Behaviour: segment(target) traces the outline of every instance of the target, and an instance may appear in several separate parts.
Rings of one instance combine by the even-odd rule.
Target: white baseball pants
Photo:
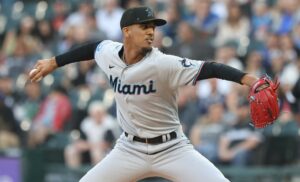
[[[196,151],[184,135],[180,138],[172,140],[162,144],[157,145],[153,145],[137,142],[131,140],[123,134],[122,134],[113,150],[99,163],[95,166],[83,176],[80,182],[134,182],[147,177],[157,176],[176,182],[228,182],[229,180],[225,178],[221,172],[208,160]]]

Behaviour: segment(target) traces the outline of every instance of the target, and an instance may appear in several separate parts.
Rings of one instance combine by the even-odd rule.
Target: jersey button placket
[[[121,77],[121,80],[124,80],[125,78],[125,71],[127,70],[128,66],[122,69],[120,77]]]

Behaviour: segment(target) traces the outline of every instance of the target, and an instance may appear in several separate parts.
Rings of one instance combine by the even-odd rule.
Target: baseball
[[[37,71],[39,70],[36,69],[32,69],[29,74],[29,76],[30,76],[36,72]],[[37,82],[41,81],[42,77],[41,77],[37,80],[35,81]]]

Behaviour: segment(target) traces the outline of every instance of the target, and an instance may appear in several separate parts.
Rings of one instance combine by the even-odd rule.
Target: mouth
[[[153,38],[149,38],[145,39],[149,44],[152,44],[153,42]]]

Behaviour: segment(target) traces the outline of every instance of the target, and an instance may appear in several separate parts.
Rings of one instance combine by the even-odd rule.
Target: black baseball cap
[[[121,30],[124,27],[135,24],[140,24],[145,23],[152,22],[157,26],[161,26],[166,24],[167,23],[166,20],[162,19],[155,18],[154,12],[148,7],[136,7],[132,8],[126,9],[122,16],[120,23]]]

